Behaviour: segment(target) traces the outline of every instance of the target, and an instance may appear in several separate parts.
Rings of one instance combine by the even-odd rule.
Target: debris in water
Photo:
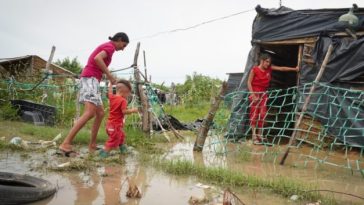
[[[62,137],[62,134],[60,133],[51,141],[55,142],[59,141]]]
[[[204,204],[209,202],[209,199],[205,196],[201,198],[195,196],[191,196],[188,202],[190,203],[188,204],[195,205]]]
[[[21,145],[22,142],[22,138],[20,137],[13,137],[10,141],[11,144],[17,145]]]
[[[108,175],[105,170],[105,167],[99,167],[97,170],[98,175],[102,177],[104,177],[108,176]]]
[[[202,184],[203,183],[197,183],[195,186],[202,189],[207,189],[212,188],[210,186]]]
[[[38,142],[42,147],[46,148],[52,146],[56,146],[56,143],[53,141],[49,141],[39,140]]]
[[[128,190],[126,194],[127,197],[132,198],[141,198],[142,195],[140,191],[134,182],[128,178],[127,178],[129,186]]]
[[[63,163],[56,166],[59,168],[62,168],[70,166],[72,164],[69,162],[65,162],[67,163]]]
[[[223,201],[223,205],[244,205],[246,204],[242,202],[239,197],[238,197],[232,192],[231,192],[229,188],[224,191]]]
[[[305,205],[321,205],[321,201],[319,199],[318,201],[314,203],[309,203]]]
[[[299,196],[297,195],[292,195],[290,198],[290,200],[295,201],[299,199]]]

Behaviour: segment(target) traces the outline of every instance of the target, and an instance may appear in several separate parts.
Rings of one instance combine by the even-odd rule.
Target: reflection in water
[[[207,142],[207,144],[202,153],[192,152],[193,143],[180,143],[173,146],[165,158],[170,159],[182,159],[194,161],[196,163],[205,166],[216,166],[238,171],[249,174],[269,178],[279,176],[283,176],[304,181],[313,185],[317,185],[318,189],[325,189],[344,192],[360,196],[364,196],[364,185],[362,176],[357,172],[352,174],[349,170],[339,167],[321,164],[313,160],[309,161],[302,158],[302,154],[306,154],[311,151],[312,147],[301,147],[299,152],[293,152],[290,157],[285,166],[281,166],[277,163],[273,163],[277,158],[280,159],[280,155],[274,154],[277,152],[276,148],[269,148],[262,146],[247,145],[250,153],[248,159],[241,160],[238,151],[242,144],[234,144],[214,143],[215,138]],[[335,198],[343,200],[352,201],[357,199],[344,195],[335,195]],[[335,153],[335,158],[331,155],[331,160],[343,160],[343,155],[339,153]],[[265,155],[261,154],[267,151],[268,148],[271,154]],[[224,150],[225,153],[220,154],[215,150]],[[316,155],[323,155],[326,153],[316,153]],[[329,193],[328,195],[333,196]]]

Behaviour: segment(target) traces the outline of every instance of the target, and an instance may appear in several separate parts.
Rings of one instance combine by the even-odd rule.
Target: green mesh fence
[[[321,83],[316,85],[315,91],[311,96],[310,103],[302,121],[297,131],[293,164],[301,163],[305,166],[312,165],[317,166],[322,163],[331,165],[360,171],[364,174],[363,152],[364,148],[364,91],[340,88]],[[253,154],[259,154],[263,156],[269,156],[273,161],[277,161],[286,146],[293,132],[296,119],[300,113],[302,106],[312,84],[306,84],[299,87],[294,87],[286,89],[270,90],[266,92],[267,99],[266,106],[267,111],[264,116],[260,116],[264,122],[263,127],[257,129],[262,129],[262,136],[265,140],[262,143],[260,149],[255,149]],[[225,96],[225,102],[216,115],[214,128],[211,132],[212,140],[205,146],[218,145],[219,152],[227,152],[236,151],[242,147],[236,145],[233,149],[227,146],[228,141],[240,142],[243,144],[251,143],[252,127],[252,121],[250,116],[250,110],[253,102],[249,98],[251,93],[244,91],[231,93]],[[225,138],[217,137],[225,135]]]

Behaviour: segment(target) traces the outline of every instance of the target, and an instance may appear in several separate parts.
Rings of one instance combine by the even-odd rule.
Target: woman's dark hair
[[[267,53],[262,53],[260,56],[259,60],[261,61],[262,60],[272,59],[271,55],[270,55]]]
[[[124,42],[129,43],[129,39],[126,33],[122,32],[119,32],[117,33],[112,37],[109,36],[109,40],[114,41],[120,41]]]

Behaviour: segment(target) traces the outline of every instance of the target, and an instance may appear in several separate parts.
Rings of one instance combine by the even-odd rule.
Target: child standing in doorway
[[[128,109],[127,106],[127,99],[131,93],[132,88],[130,82],[126,80],[118,80],[116,84],[116,94],[113,94],[113,87],[111,82],[109,85],[108,93],[109,103],[109,115],[108,120],[106,126],[106,131],[108,135],[108,139],[105,144],[103,149],[100,151],[99,155],[104,158],[108,156],[110,151],[113,149],[119,149],[121,153],[125,153],[127,150],[125,143],[125,134],[123,129],[125,122],[125,115],[133,114],[138,112],[138,109],[134,108]]]
[[[276,66],[271,64],[272,59],[269,54],[263,53],[260,57],[260,63],[258,66],[254,66],[251,70],[249,76],[247,85],[250,92],[251,93],[249,97],[250,105],[250,111],[249,115],[250,121],[250,125],[252,128],[252,139],[254,144],[258,144],[262,142],[262,131],[264,124],[266,116],[267,109],[266,105],[268,98],[266,92],[270,84],[272,70],[283,71],[293,71],[298,72],[298,67],[292,68],[294,67],[286,67]]]

